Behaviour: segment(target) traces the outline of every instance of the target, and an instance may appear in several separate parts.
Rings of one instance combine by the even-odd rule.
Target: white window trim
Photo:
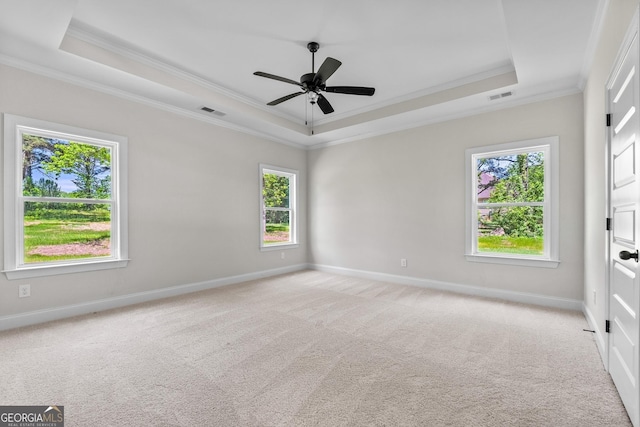
[[[4,267],[3,271],[9,280],[126,267],[128,260],[127,180],[127,138],[121,136],[8,114],[4,114]],[[22,133],[34,133],[40,135],[49,135],[66,139],[70,137],[76,140],[110,147],[112,151],[112,198],[114,206],[111,221],[112,228],[111,233],[112,256],[107,258],[93,258],[27,265],[20,265],[23,229],[22,205],[19,200],[22,189],[22,144]]]
[[[260,221],[260,228],[259,243],[261,251],[268,251],[297,248],[298,247],[297,230],[297,187],[298,171],[291,169],[265,164],[259,164],[259,171]],[[290,178],[290,189],[289,200],[290,208],[286,209],[290,212],[290,228],[291,242],[269,244],[265,245],[263,241],[263,235],[265,216],[265,208],[263,194],[263,176],[265,172]]]
[[[559,138],[555,136],[466,149],[466,222],[465,231],[466,239],[465,256],[468,261],[488,263],[550,268],[555,268],[560,264],[559,255]],[[476,191],[477,187],[477,159],[481,158],[513,153],[518,151],[525,152],[548,150],[545,160],[545,172],[544,233],[545,253],[541,256],[534,256],[478,252],[477,247],[477,220],[476,213],[478,208]]]

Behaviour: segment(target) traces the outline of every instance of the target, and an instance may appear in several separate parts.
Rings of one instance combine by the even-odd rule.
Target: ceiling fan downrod
[[[319,48],[319,43],[315,42],[309,42],[307,45],[308,50],[312,53],[312,73],[316,74],[315,73],[315,52],[317,52]]]

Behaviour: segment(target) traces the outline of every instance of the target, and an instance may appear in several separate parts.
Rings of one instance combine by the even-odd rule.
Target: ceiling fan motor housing
[[[302,75],[300,79],[300,82],[304,88],[311,90],[316,90],[316,88],[314,84],[315,73],[307,73],[303,75]]]

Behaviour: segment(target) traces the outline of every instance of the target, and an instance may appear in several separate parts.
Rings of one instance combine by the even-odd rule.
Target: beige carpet
[[[581,331],[588,326],[581,314],[309,271],[305,271],[72,319],[0,333],[0,404],[43,405],[65,405],[66,426],[550,426],[631,426],[608,374],[604,371],[591,333]]]

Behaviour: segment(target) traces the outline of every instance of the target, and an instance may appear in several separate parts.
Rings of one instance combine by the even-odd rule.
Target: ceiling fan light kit
[[[301,91],[284,96],[268,103],[269,106],[275,106],[283,102],[307,93],[307,98],[312,105],[317,104],[324,114],[335,112],[330,103],[321,92],[339,93],[342,94],[372,96],[375,92],[375,88],[354,86],[326,86],[326,81],[343,63],[331,57],[327,57],[316,73],[315,71],[315,52],[317,52],[320,46],[318,42],[309,42],[306,47],[312,53],[312,72],[301,75],[299,82],[291,79],[259,71],[254,72],[254,75],[280,81],[298,86]]]

